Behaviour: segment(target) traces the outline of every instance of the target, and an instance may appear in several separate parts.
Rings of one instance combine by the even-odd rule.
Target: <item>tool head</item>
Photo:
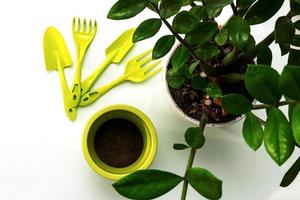
[[[72,64],[72,59],[69,53],[68,49],[62,36],[59,31],[55,28],[54,27],[50,27],[45,31],[43,40],[44,56],[46,68],[48,71],[57,70],[57,59],[60,59],[60,62],[64,68],[66,67],[70,67]]]
[[[125,56],[133,46],[134,44],[132,40],[133,35],[136,29],[134,28],[133,28],[126,31],[119,36],[106,50],[106,56],[109,57],[113,55],[114,55],[113,63],[120,63]],[[113,54],[117,54],[115,55]]]

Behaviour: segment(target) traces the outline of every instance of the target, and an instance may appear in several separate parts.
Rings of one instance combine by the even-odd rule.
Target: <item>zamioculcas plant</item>
[[[167,68],[166,79],[168,83],[170,93],[174,101],[185,114],[199,122],[200,127],[188,129],[185,135],[186,144],[174,144],[175,149],[191,149],[190,157],[185,175],[183,177],[167,172],[152,170],[137,171],[114,184],[115,189],[123,196],[134,199],[152,199],[164,194],[183,181],[182,200],[186,198],[188,183],[207,199],[220,199],[222,192],[222,182],[208,171],[201,168],[191,168],[197,149],[202,147],[204,143],[203,131],[206,124],[221,124],[234,120],[240,116],[245,115],[242,133],[247,144],[255,151],[264,143],[265,149],[273,160],[280,166],[286,162],[292,154],[295,148],[299,148],[300,142],[300,50],[296,50],[300,45],[300,37],[295,30],[300,30],[300,21],[295,21],[294,17],[300,14],[300,0],[290,0],[290,10],[284,16],[280,16],[264,40],[257,43],[255,39],[251,34],[250,27],[267,21],[276,14],[283,4],[285,0],[140,0],[118,0],[109,11],[108,18],[118,20],[127,19],[135,16],[147,8],[152,10],[158,17],[149,19],[141,23],[134,33],[133,41],[137,42],[154,36],[160,29],[163,24],[170,30],[170,34],[162,36],[154,46],[152,58],[157,59],[163,57],[171,50],[177,40],[180,44],[173,53]],[[272,51],[269,46],[274,42],[280,47],[282,56],[287,55],[288,61],[281,74],[272,67]],[[294,180],[300,169],[300,157],[291,167],[282,179],[281,186],[286,187]],[[215,19],[226,6],[230,6],[233,14],[225,24],[219,25]],[[255,115],[254,110],[265,110],[268,118],[262,119]],[[287,117],[281,110],[282,106],[289,106],[289,113]],[[171,24],[170,17],[174,17]]]

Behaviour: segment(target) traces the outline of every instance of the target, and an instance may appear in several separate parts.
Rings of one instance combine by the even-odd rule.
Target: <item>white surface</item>
[[[0,199],[11,200],[64,200],[68,199],[77,200],[86,199],[117,200],[123,198],[116,193],[111,186],[112,182],[104,179],[95,174],[86,164],[81,152],[81,138],[83,129],[89,117],[104,106],[119,103],[129,104],[141,109],[152,119],[156,127],[159,140],[159,151],[151,168],[167,170],[180,174],[184,173],[188,152],[176,152],[171,148],[174,142],[183,142],[183,133],[190,124],[181,121],[172,112],[163,93],[161,77],[157,76],[144,84],[134,85],[127,83],[112,91],[103,97],[92,106],[78,110],[78,120],[74,123],[69,122],[64,113],[58,76],[56,72],[47,73],[43,62],[42,39],[43,33],[47,26],[52,25],[60,29],[66,40],[74,59],[74,48],[71,32],[71,22],[73,16],[79,16],[98,19],[99,32],[89,51],[84,67],[86,75],[104,59],[104,48],[125,29],[136,26],[143,20],[154,15],[150,12],[145,12],[137,18],[125,21],[113,21],[106,19],[106,14],[114,1],[92,0],[49,0],[45,1],[31,0],[2,1],[0,8],[1,29],[0,34],[1,67],[0,78],[0,83],[2,87],[0,102],[1,107],[0,144]],[[287,189],[277,189],[284,170],[295,160],[295,154],[281,171],[268,156],[262,147],[256,154],[248,148],[241,138],[241,123],[222,129],[210,129],[206,130],[207,142],[204,149],[198,152],[194,166],[205,166],[224,181],[223,194],[223,200],[299,200],[300,177]],[[97,85],[107,82],[123,72],[123,65],[109,67]],[[137,53],[152,47],[157,37],[136,45],[133,51],[127,56],[126,60]],[[264,37],[274,25],[274,19],[268,25],[258,26],[253,31],[258,40]],[[178,199],[181,189],[181,185],[174,190],[159,199],[163,200]],[[285,62],[280,60],[278,48],[274,46],[274,66],[281,69]],[[203,199],[193,189],[189,189],[189,199]],[[160,31],[160,35],[169,34],[165,28]],[[71,82],[72,70],[66,70]],[[286,13],[287,7],[279,13]]]

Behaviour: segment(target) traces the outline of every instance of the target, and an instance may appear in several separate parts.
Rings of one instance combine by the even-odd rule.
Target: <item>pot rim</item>
[[[199,125],[200,121],[193,118],[184,113],[176,103],[173,98],[170,92],[168,84],[166,79],[167,71],[168,71],[167,68],[168,65],[171,61],[172,56],[174,52],[179,45],[174,45],[177,47],[173,49],[169,57],[169,58],[165,64],[165,66],[163,69],[162,77],[163,81],[164,89],[166,91],[168,98],[169,103],[174,111],[178,117],[195,125]],[[234,124],[238,122],[244,118],[245,116],[246,115],[242,115],[228,122],[220,123],[207,123],[206,127],[213,127],[217,128],[226,127]],[[256,101],[252,102],[255,103],[255,102]]]
[[[128,105],[122,104],[118,104],[116,105],[112,105],[99,110],[89,119],[85,127],[84,132],[82,139],[82,151],[85,159],[89,166],[98,174],[106,178],[113,180],[118,180],[123,177],[137,170],[146,169],[150,166],[154,159],[157,151],[158,142],[155,127],[151,121],[143,112],[136,108]],[[145,130],[143,134],[144,140],[144,148],[140,158],[136,162],[129,166],[124,168],[114,168],[109,166],[104,163],[99,166],[93,158],[89,149],[88,138],[90,134],[90,130],[92,126],[95,122],[98,119],[102,116],[113,111],[124,111],[132,114],[142,121]]]

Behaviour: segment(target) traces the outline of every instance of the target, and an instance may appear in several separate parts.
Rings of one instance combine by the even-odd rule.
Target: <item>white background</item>
[[[176,117],[170,107],[162,86],[161,74],[142,84],[136,85],[127,83],[113,90],[91,106],[78,110],[78,120],[73,123],[68,120],[64,113],[59,81],[57,72],[47,72],[45,67],[43,58],[42,39],[44,30],[51,25],[57,27],[63,34],[74,59],[75,54],[71,31],[71,24],[73,16],[77,16],[97,19],[99,26],[98,33],[88,52],[84,65],[84,76],[104,60],[104,51],[107,45],[122,32],[128,28],[135,27],[146,18],[155,16],[152,12],[147,11],[133,19],[125,21],[112,21],[105,18],[114,1],[92,0],[43,0],[11,0],[0,2],[0,51],[1,63],[0,80],[1,90],[0,107],[0,199],[11,200],[59,200],[79,200],[83,199],[94,200],[118,200],[123,198],[116,193],[111,186],[112,182],[97,175],[87,165],[82,155],[81,148],[81,139],[84,127],[89,118],[97,111],[105,106],[119,103],[132,105],[144,111],[151,119],[156,127],[159,140],[159,147],[157,155],[151,168],[167,170],[183,175],[187,160],[188,152],[184,151],[178,152],[171,149],[174,142],[182,142],[185,129],[191,125]],[[235,125],[221,129],[209,129],[205,132],[207,140],[204,148],[198,152],[195,162],[195,166],[206,167],[223,180],[223,200],[300,200],[300,177],[287,189],[277,188],[284,172],[299,155],[299,151],[280,169],[267,155],[263,147],[257,152],[251,151],[244,142],[241,136],[242,121]],[[101,77],[97,85],[108,82],[122,73],[127,59],[134,55],[152,47],[158,37],[137,44],[121,65],[112,65]],[[252,31],[258,41],[267,35],[274,26],[274,18],[266,24],[257,26]],[[273,64],[280,72],[287,59],[281,59],[278,46],[272,45],[274,60]],[[159,199],[179,199],[182,185]],[[188,199],[204,199],[190,188]],[[66,73],[70,83],[73,73],[72,69],[67,69]],[[278,15],[286,14],[288,7],[287,3]],[[227,10],[218,20],[224,23],[224,17],[231,10]],[[158,35],[169,34],[168,30],[163,28]],[[168,61],[166,56],[164,62]]]

